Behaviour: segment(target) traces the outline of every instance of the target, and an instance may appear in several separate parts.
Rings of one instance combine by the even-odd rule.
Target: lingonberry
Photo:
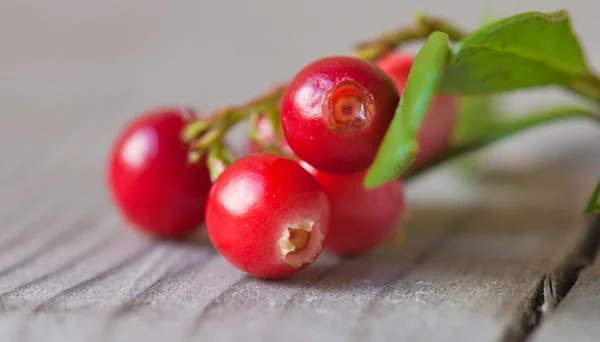
[[[326,249],[342,256],[355,256],[367,252],[380,244],[385,240],[391,237],[398,226],[405,210],[403,186],[400,181],[391,182],[369,190],[365,189],[362,183],[366,170],[351,174],[329,174],[316,170],[306,163],[301,162],[302,166],[314,176],[326,193],[330,202],[330,228],[327,240]]]
[[[417,167],[430,161],[443,153],[448,146],[454,129],[458,119],[459,105],[458,97],[454,96],[450,96],[436,95],[433,100],[423,122],[418,134],[419,149],[412,167]],[[413,54],[402,52],[392,52],[375,63],[388,74],[395,84],[400,93],[402,93],[415,57]]]
[[[278,278],[290,275],[301,270],[313,262],[320,253],[329,227],[329,204],[325,193],[317,181],[297,163],[288,159],[268,154],[254,154],[238,160],[228,167],[218,178],[212,188],[208,200],[206,221],[208,234],[215,248],[236,267],[259,278]]]
[[[195,230],[204,220],[205,206],[211,184],[209,173],[204,159],[192,164],[188,162],[188,147],[181,139],[182,128],[192,119],[193,111],[179,108],[160,108],[146,113],[130,122],[119,135],[110,155],[108,170],[108,180],[112,196],[125,220],[134,227],[158,237],[174,238],[184,236]]]
[[[399,101],[399,95],[391,79],[379,68],[374,64],[354,57],[328,57],[316,61],[308,65],[297,74],[284,93],[281,104],[282,125],[286,139],[291,148],[300,158],[319,170],[330,173],[352,173],[366,169],[372,162],[383,137],[392,119]]]

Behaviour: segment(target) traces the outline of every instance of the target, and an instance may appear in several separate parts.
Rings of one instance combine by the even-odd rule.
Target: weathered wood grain
[[[514,178],[504,185],[506,191],[503,199],[482,195],[500,185],[480,185],[483,193],[447,206],[420,205],[412,209],[405,244],[401,246],[385,246],[362,258],[344,260],[325,255],[312,267],[289,280],[266,282],[247,277],[230,266],[208,246],[151,241],[134,233],[122,231],[116,215],[106,208],[94,215],[83,210],[70,218],[53,218],[54,231],[18,240],[0,255],[0,330],[8,340],[115,341],[145,340],[149,341],[224,340],[276,341],[284,334],[292,341],[306,340],[316,335],[335,341],[387,340],[394,338],[440,341],[459,339],[465,341],[496,341],[506,328],[522,300],[532,291],[542,275],[550,270],[571,245],[573,214],[567,210],[556,210],[569,191],[552,187],[560,173],[550,176],[536,175],[516,186]],[[522,192],[533,204],[523,206],[508,194],[523,199]],[[542,194],[538,191],[542,186],[552,190]],[[426,180],[416,188],[428,186]]]

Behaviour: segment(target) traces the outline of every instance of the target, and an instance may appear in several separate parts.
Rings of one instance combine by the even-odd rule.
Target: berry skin
[[[393,117],[399,101],[399,95],[391,79],[373,63],[352,57],[328,57],[316,61],[308,65],[297,74],[284,93],[281,104],[282,125],[287,142],[298,157],[321,171],[334,174],[349,173],[365,170],[371,163]]]
[[[297,163],[285,158],[267,154],[254,154],[241,159],[233,163],[219,176],[210,193],[207,208],[207,231],[214,246],[227,260],[240,269],[259,278],[271,279],[284,277],[302,270],[314,261],[321,252],[325,237],[329,229],[329,204],[325,193],[317,181]]]
[[[401,181],[390,182],[370,190],[365,189],[362,182],[367,171],[350,174],[329,174],[316,170],[306,163],[301,162],[302,166],[313,175],[325,191],[330,202],[330,230],[328,235],[326,249],[341,256],[350,257],[366,253],[391,237],[399,225],[406,208],[403,189]]]
[[[459,101],[457,96],[451,96],[435,95],[428,111],[425,117],[418,135],[419,148],[414,162],[412,167],[418,167],[434,159],[443,153],[448,146],[454,129],[458,121],[459,109]],[[415,57],[413,54],[397,52],[393,52],[376,62],[379,67],[387,73],[394,82],[398,90],[402,93]]]
[[[110,155],[108,170],[108,181],[113,199],[125,220],[135,228],[157,237],[170,238],[184,237],[194,231],[204,221],[205,205],[211,185],[210,176],[204,159],[194,164],[188,163],[188,146],[180,139],[181,131],[193,116],[189,110],[178,108],[161,108],[146,113],[130,122],[119,135]]]

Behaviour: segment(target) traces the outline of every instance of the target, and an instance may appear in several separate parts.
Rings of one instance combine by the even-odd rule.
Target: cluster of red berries
[[[182,130],[198,117],[192,111],[178,108],[160,109],[147,113],[129,124],[118,138],[109,161],[109,181],[112,195],[125,220],[133,226],[157,237],[170,238],[188,236],[205,222],[208,234],[215,248],[234,265],[244,271],[261,278],[279,278],[295,273],[312,263],[324,248],[339,255],[352,256],[367,252],[391,236],[398,225],[405,208],[402,184],[400,180],[367,190],[362,181],[392,120],[414,58],[409,54],[393,53],[374,63],[351,57],[331,57],[318,60],[303,68],[289,84],[280,102],[281,128],[286,139],[278,143],[281,150],[294,153],[298,157],[291,158],[261,153],[252,153],[228,166],[212,185],[205,159],[191,164],[188,159],[189,147],[181,138]],[[457,117],[457,100],[452,97],[437,96],[420,131],[417,165],[436,157],[446,148]],[[260,138],[272,143],[276,140],[273,126],[263,118],[258,125]]]

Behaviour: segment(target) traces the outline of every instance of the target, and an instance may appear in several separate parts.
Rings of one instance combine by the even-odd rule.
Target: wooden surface
[[[600,334],[600,327],[598,327],[598,317],[600,317],[600,268],[598,264],[583,273],[578,282],[558,309],[556,313],[550,317],[544,324],[538,333],[535,334],[532,341],[564,341],[571,340],[572,336],[577,336],[577,341],[597,341]]]
[[[451,170],[419,180],[408,189],[413,201],[404,244],[384,246],[363,257],[344,261],[325,254],[314,266],[290,279],[268,283],[245,276],[227,264],[212,248],[200,242],[185,244],[152,241],[123,229],[103,193],[91,181],[85,170],[54,166],[61,176],[46,178],[38,172],[18,176],[18,169],[4,175],[3,189],[10,189],[18,179],[25,179],[37,192],[13,190],[12,196],[2,196],[3,235],[0,239],[0,335],[4,341],[185,341],[190,340],[245,341],[310,340],[316,336],[331,341],[387,341],[395,339],[422,341],[520,341],[526,336],[521,329],[523,319],[532,319],[526,306],[534,304],[535,313],[550,303],[535,303],[540,284],[576,247],[586,227],[579,212],[595,168],[579,168],[579,174],[567,173],[564,161],[536,169],[491,173],[471,184],[461,184],[453,202],[432,196],[453,178]],[[541,322],[561,322],[541,328],[540,335],[568,337],[570,341],[592,341],[599,336],[597,330],[581,331],[581,324],[593,326],[600,314],[588,296],[594,296],[594,268],[575,289],[573,301],[568,296],[563,310]],[[57,162],[83,158],[81,147],[66,147],[71,141],[66,139],[64,150],[53,155]],[[583,324],[576,318],[585,315]]]
[[[359,259],[343,260],[324,254],[314,266],[290,279],[276,282],[257,281],[232,268],[207,245],[151,241],[123,228],[106,195],[104,172],[106,154],[118,129],[141,110],[161,104],[192,104],[203,112],[241,102],[286,79],[311,60],[325,55],[347,53],[352,43],[409,21],[417,10],[444,15],[473,28],[489,10],[501,16],[527,10],[554,10],[565,5],[560,0],[512,0],[490,3],[472,0],[372,1],[366,9],[363,2],[313,0],[285,2],[272,0],[240,1],[77,0],[31,1],[0,1],[0,341],[260,341],[502,341],[600,341],[599,264],[583,271],[580,280],[576,271],[593,260],[589,231],[580,211],[600,171],[598,128],[581,123],[559,125],[514,138],[483,154],[489,172],[468,182],[450,168],[412,183],[408,190],[411,213],[403,246],[384,246]],[[569,3],[575,27],[587,50],[591,64],[600,59],[600,37],[597,33],[597,3],[581,1]],[[542,94],[526,92],[507,101],[508,107],[531,107],[565,98],[549,90]],[[239,147],[244,138],[237,129],[233,144]]]

